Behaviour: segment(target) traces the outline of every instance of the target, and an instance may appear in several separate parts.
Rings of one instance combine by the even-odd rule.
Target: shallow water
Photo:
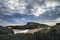
[[[14,34],[19,33],[26,33],[30,30],[28,29],[24,30],[12,29],[14,32]]]

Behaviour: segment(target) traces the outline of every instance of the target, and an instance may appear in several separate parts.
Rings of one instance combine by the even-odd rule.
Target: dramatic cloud
[[[33,15],[38,16],[44,13],[46,11],[42,8],[44,7],[37,4],[36,3],[33,7],[33,9],[31,9]]]
[[[52,24],[51,19],[54,23],[60,22],[59,19],[60,21],[60,0],[0,0],[0,24],[4,24],[2,23],[9,24],[24,24],[28,22],[33,22],[33,21],[37,22],[35,21],[42,22],[47,21],[48,24],[49,23],[51,24],[51,22]],[[56,21],[57,21],[58,22],[56,22]],[[48,21],[49,20],[49,22]]]

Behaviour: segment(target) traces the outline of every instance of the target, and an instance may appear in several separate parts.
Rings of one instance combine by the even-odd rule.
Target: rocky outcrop
[[[50,27],[48,25],[36,23],[34,22],[29,22],[25,25],[19,26],[21,25],[13,26],[7,26],[8,28],[17,29],[30,29],[41,28],[45,28]]]
[[[13,30],[11,29],[9,29],[5,27],[0,27],[0,35],[7,35],[14,34]]]
[[[30,29],[30,31],[28,33],[17,33],[17,34],[14,34],[14,32],[10,29],[9,28],[0,27],[0,40],[60,40],[60,25],[59,24],[58,25],[52,26],[53,27],[45,28],[45,27],[41,27],[41,28],[40,27],[36,29]],[[29,25],[36,25],[35,23],[29,23],[27,24],[29,26]],[[40,24],[39,24],[41,26]],[[38,24],[37,25],[38,25]],[[41,29],[42,28],[42,29]],[[40,29],[41,29],[41,30]]]
[[[0,27],[0,40],[17,40],[17,37],[14,36],[14,33],[12,29],[9,29],[5,27]]]
[[[7,28],[14,29],[26,29],[25,25],[19,26],[21,25],[18,25],[14,26],[7,26]]]
[[[18,38],[13,35],[0,35],[0,40],[20,40]]]
[[[26,25],[27,28],[29,29],[40,28],[45,28],[50,27],[48,25],[36,23],[34,22],[28,22]]]
[[[40,31],[35,32],[34,35],[36,36],[36,40],[60,40],[60,26],[54,25],[56,26],[54,26],[49,29],[44,29]]]
[[[19,38],[21,40],[35,40],[35,38],[34,34],[28,33],[18,33],[14,35]]]
[[[51,29],[43,29],[39,31],[37,31],[33,33],[23,33],[19,34],[21,33],[15,35],[17,36],[17,37],[22,40],[60,40],[60,26],[56,25],[51,27],[49,28]]]

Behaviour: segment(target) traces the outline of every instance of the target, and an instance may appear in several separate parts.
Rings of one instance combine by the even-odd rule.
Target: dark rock
[[[0,40],[14,40],[14,37],[12,36],[4,35],[0,35]]]
[[[43,27],[45,29],[40,30],[33,33],[18,33],[14,35],[12,32],[11,35],[6,35],[9,34],[10,32],[8,33],[8,31],[6,31],[4,32],[4,30],[6,30],[5,28],[2,29],[1,27],[0,30],[3,30],[1,34],[0,34],[0,38],[1,40],[60,40],[60,26],[59,25],[55,25],[55,26],[50,27],[50,29],[48,29]],[[27,25],[32,25],[32,24],[30,24],[28,23]],[[35,25],[35,23],[33,23],[33,25]],[[4,37],[2,33],[4,33]],[[41,26],[40,24],[39,25]],[[11,30],[9,29],[9,30]],[[7,32],[5,33],[5,32]],[[1,32],[1,31],[0,31]],[[6,34],[7,33],[7,34]],[[2,36],[1,36],[2,35]]]
[[[36,38],[34,39],[39,40],[48,40],[48,34],[46,34],[50,31],[47,29],[43,29],[43,30],[35,32],[34,34]]]
[[[18,38],[13,35],[0,35],[0,40],[20,40]]]
[[[9,29],[5,27],[0,27],[0,40],[19,40],[14,34],[13,30],[11,29]]]
[[[5,27],[0,27],[0,35],[7,35],[14,34],[13,30],[9,29]]]
[[[7,26],[7,28],[18,29],[30,29],[41,28],[45,28],[50,27],[48,25],[36,23],[34,22],[29,22],[25,25],[21,25],[23,26],[18,25],[14,26]]]
[[[44,29],[40,31],[35,32],[34,35],[36,36],[36,40],[60,40],[60,26],[54,25],[56,26],[54,26],[49,29]]]
[[[35,36],[33,34],[29,33],[25,34],[27,33],[19,33],[14,35],[16,35],[16,37],[17,37],[21,40],[35,40]]]
[[[1,25],[0,27],[2,27]]]
[[[40,28],[45,28],[50,27],[48,25],[36,23],[34,22],[28,22],[26,25],[27,29],[31,29]]]
[[[56,26],[51,27],[51,28],[48,33],[48,37],[50,38],[47,39],[52,40],[60,40],[60,26],[54,25]]]
[[[17,25],[15,26],[7,26],[7,28],[14,29],[24,29],[24,26]]]
[[[56,25],[60,25],[60,23],[56,23]]]

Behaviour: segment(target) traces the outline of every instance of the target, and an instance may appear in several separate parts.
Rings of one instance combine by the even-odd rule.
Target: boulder
[[[13,30],[11,29],[9,29],[5,27],[0,27],[0,35],[9,35],[14,34]]]
[[[19,40],[14,34],[13,30],[11,29],[9,29],[5,27],[0,27],[0,40]]]

